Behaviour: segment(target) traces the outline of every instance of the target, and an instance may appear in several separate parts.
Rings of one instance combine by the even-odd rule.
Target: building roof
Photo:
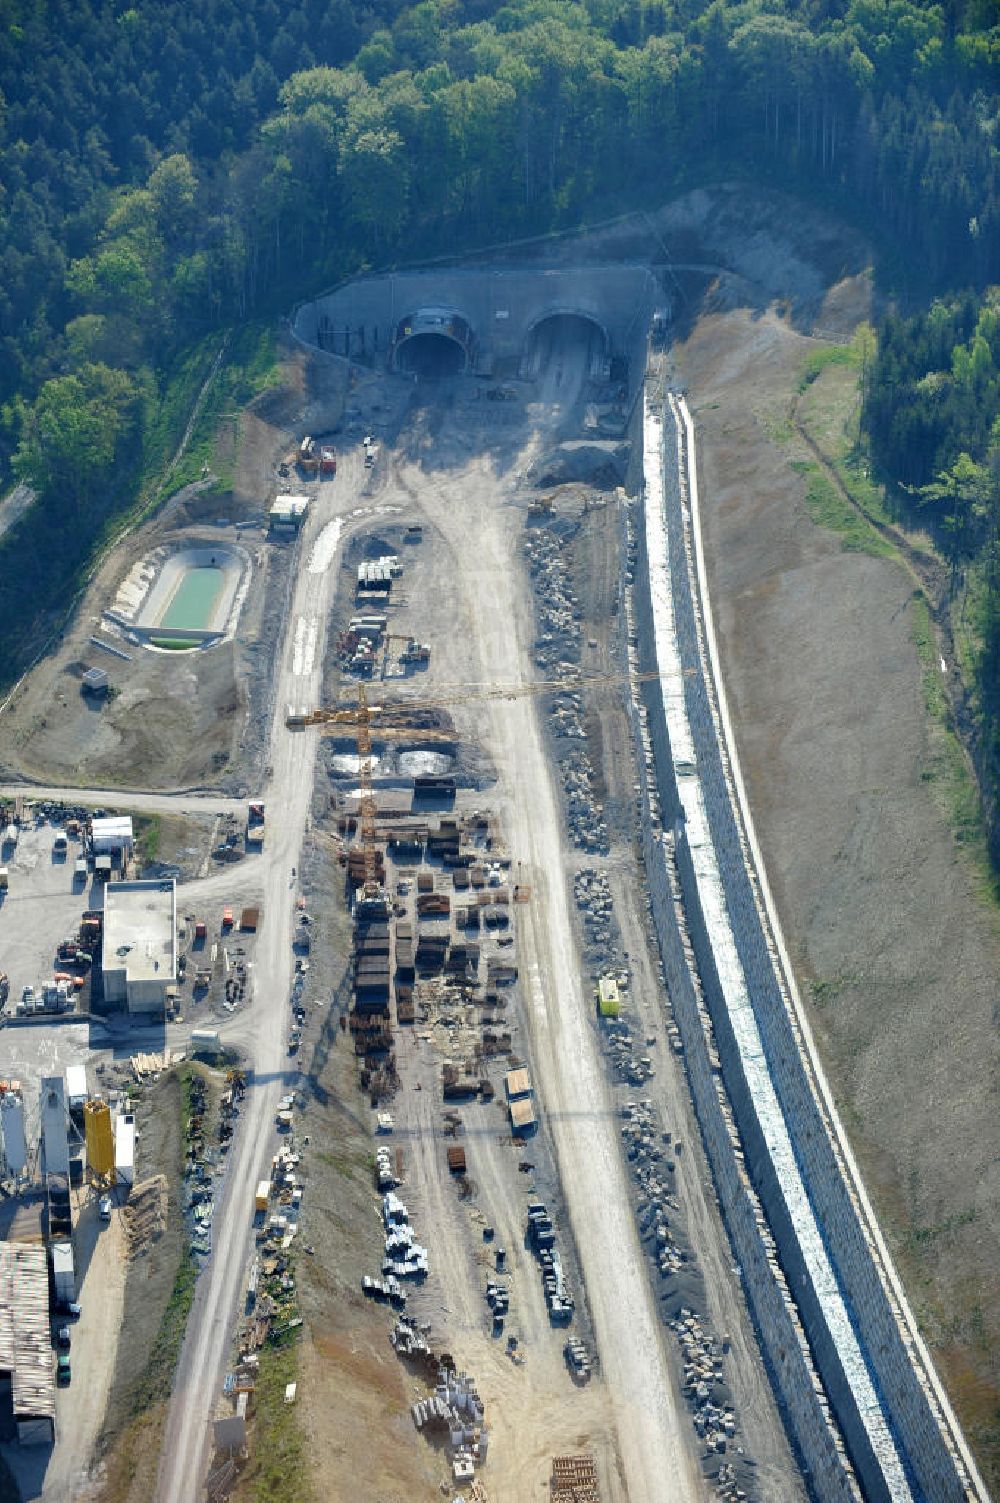
[[[82,681],[85,686],[91,689],[99,689],[107,687],[109,682],[107,672],[103,669],[95,667],[91,667],[84,672]]]
[[[168,985],[176,980],[176,892],[174,879],[116,882],[105,887],[104,902],[103,964],[105,971],[125,969],[127,982],[159,980]]]
[[[54,1368],[49,1320],[49,1284],[45,1247],[22,1243],[0,1242],[0,1371],[11,1374],[14,1420],[47,1418],[54,1422],[55,1410]]]
[[[131,816],[115,816],[111,817],[94,818],[91,823],[91,837],[94,844],[108,841],[131,844],[133,840],[133,822]]]
[[[530,1097],[525,1097],[511,1102],[509,1108],[512,1126],[514,1130],[524,1129],[533,1125],[537,1122],[537,1118],[533,1103]]]
[[[272,518],[300,519],[306,514],[309,504],[309,497],[305,495],[282,494],[277,496],[271,506],[269,514]]]
[[[67,1097],[71,1101],[81,1096],[85,1097],[89,1094],[87,1085],[86,1068],[82,1065],[67,1066],[65,1074]]]
[[[518,1068],[507,1073],[505,1077],[505,1086],[507,1095],[510,1100],[514,1100],[519,1097],[531,1095],[532,1089],[528,1068]]]

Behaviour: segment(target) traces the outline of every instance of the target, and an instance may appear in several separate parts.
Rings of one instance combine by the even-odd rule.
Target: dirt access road
[[[358,453],[343,454],[335,484],[321,487],[300,541],[292,605],[285,624],[276,683],[270,757],[271,777],[262,794],[271,807],[267,841],[254,873],[263,895],[264,917],[256,954],[256,1001],[243,1036],[251,1071],[244,1116],[232,1148],[224,1193],[216,1215],[213,1256],[200,1278],[175,1378],[155,1496],[158,1503],[191,1503],[198,1497],[210,1456],[210,1432],[248,1263],[253,1205],[251,1190],[265,1172],[275,1141],[274,1119],[280,1095],[294,1086],[297,1071],[290,1069],[285,1044],[292,963],[293,890],[292,867],[298,868],[312,793],[318,738],[285,728],[286,705],[319,703],[326,634],[339,543],[346,515],[357,505],[365,473]]]
[[[708,1490],[699,1470],[695,1440],[670,1375],[666,1349],[636,1231],[603,1067],[588,1017],[564,874],[561,813],[542,739],[538,707],[529,698],[455,710],[456,723],[471,716],[497,767],[498,783],[490,802],[499,799],[512,847],[529,870],[534,896],[522,919],[520,958],[526,989],[533,1057],[543,1105],[555,1142],[561,1178],[586,1283],[604,1375],[611,1398],[622,1467],[631,1503],[660,1503],[666,1494],[680,1503],[707,1498]],[[469,439],[461,424],[431,405],[426,411],[426,433],[411,428],[409,462],[400,462],[396,479],[446,538],[460,564],[454,582],[454,629],[476,670],[467,677],[485,683],[517,683],[532,679],[532,617],[518,554],[520,514],[511,508],[512,486],[482,453],[469,462]],[[521,469],[578,402],[586,378],[587,346],[571,333],[548,349],[535,412],[536,436],[516,458]],[[424,453],[429,467],[414,463]]]
[[[50,801],[92,807],[128,808],[139,812],[170,813],[179,815],[244,814],[246,810],[245,801],[220,795],[202,794],[191,792],[154,792],[119,788],[110,789],[64,786],[44,786],[26,783],[0,783],[0,798],[23,797],[39,801]]]

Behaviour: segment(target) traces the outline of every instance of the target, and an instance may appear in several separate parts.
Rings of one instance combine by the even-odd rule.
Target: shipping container
[[[74,1262],[72,1245],[69,1240],[52,1242],[51,1249],[56,1304],[67,1306],[75,1300],[76,1288]]]
[[[135,1163],[135,1121],[131,1114],[117,1116],[115,1124],[115,1174],[117,1183],[131,1186],[134,1181]]]

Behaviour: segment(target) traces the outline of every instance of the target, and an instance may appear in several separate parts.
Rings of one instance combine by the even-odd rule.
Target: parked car
[[[63,1325],[57,1329],[56,1336],[56,1344],[59,1349],[65,1351],[69,1351],[71,1344],[71,1334],[69,1326]]]
[[[112,1199],[110,1195],[105,1195],[100,1198],[99,1205],[99,1214],[101,1221],[110,1222],[112,1215]]]
[[[63,1352],[59,1354],[57,1361],[57,1382],[61,1385],[68,1385],[71,1381],[71,1364],[69,1355]]]

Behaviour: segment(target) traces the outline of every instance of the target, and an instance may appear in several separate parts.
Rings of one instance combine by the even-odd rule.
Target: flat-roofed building
[[[509,1110],[513,1134],[526,1135],[535,1131],[538,1121],[533,1102],[531,1097],[522,1097],[510,1103]]]
[[[280,494],[276,497],[269,510],[268,517],[269,527],[272,529],[285,527],[296,530],[301,526],[308,512],[310,502],[307,495]]]
[[[529,1072],[525,1066],[508,1072],[505,1077],[505,1087],[508,1100],[513,1101],[532,1094],[532,1087]]]
[[[45,1247],[22,1243],[0,1242],[0,1376],[8,1379],[15,1435],[21,1444],[51,1444],[55,1437],[55,1378],[49,1314],[49,1279]]]
[[[116,854],[131,855],[134,841],[133,822],[131,816],[114,816],[110,817],[94,818],[91,822],[91,845],[95,855]]]
[[[113,1003],[124,1003],[130,1013],[165,1013],[167,991],[177,982],[176,889],[172,878],[144,881],[122,881],[105,887],[102,962],[105,999]]]

